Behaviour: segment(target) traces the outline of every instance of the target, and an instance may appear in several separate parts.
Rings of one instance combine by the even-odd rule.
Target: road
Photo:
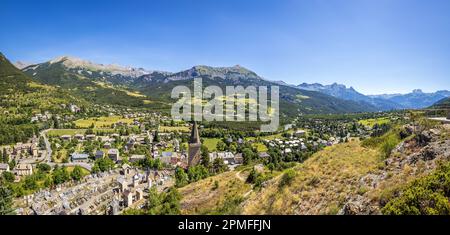
[[[430,120],[439,121],[443,123],[450,123],[450,119],[448,119],[445,117],[433,117],[431,118],[427,118]]]
[[[52,151],[50,142],[48,140],[47,135],[46,135],[48,131],[53,130],[51,129],[47,129],[45,130],[40,132],[40,136],[43,137],[45,143],[46,149],[46,154],[45,158],[47,163],[51,162]]]
[[[82,162],[62,163],[56,163],[52,162],[52,153],[51,145],[47,137],[47,132],[52,130],[54,129],[48,129],[41,131],[38,135],[43,138],[45,143],[45,147],[46,151],[44,152],[42,157],[37,159],[26,159],[19,161],[22,163],[31,163],[31,164],[35,163],[44,162],[49,165],[53,167],[56,165],[69,167],[70,166],[80,166],[90,171],[91,171],[92,167],[91,164],[86,163]]]
[[[32,158],[22,159],[18,160],[19,163],[26,164],[37,164],[42,162],[49,163],[51,162],[52,151],[50,142],[49,142],[47,137],[46,134],[49,130],[53,130],[52,129],[48,129],[40,132],[39,135],[41,137],[44,139],[46,151],[42,153],[42,156],[38,158]]]

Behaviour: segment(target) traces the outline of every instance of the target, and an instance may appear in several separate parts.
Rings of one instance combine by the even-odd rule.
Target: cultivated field
[[[111,116],[107,117],[102,117],[94,118],[80,119],[74,122],[78,128],[90,128],[93,124],[95,128],[109,128],[114,124],[119,122],[129,124],[133,123],[133,119],[129,118],[124,118],[120,116]]]

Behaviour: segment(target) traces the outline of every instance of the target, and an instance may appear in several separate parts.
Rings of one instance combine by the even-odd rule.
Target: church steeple
[[[196,123],[194,120],[191,132],[190,140],[189,143],[200,143],[200,140],[198,128]]]
[[[196,165],[200,162],[201,156],[201,143],[198,128],[196,122],[194,122],[192,127],[191,134],[189,142],[188,159],[188,166],[191,167]]]

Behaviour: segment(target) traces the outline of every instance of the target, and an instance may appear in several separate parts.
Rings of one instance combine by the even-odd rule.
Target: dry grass
[[[182,214],[207,214],[214,213],[218,207],[222,206],[225,201],[230,198],[243,197],[247,192],[251,190],[251,185],[244,182],[247,177],[247,173],[237,173],[237,171],[232,171],[221,174],[187,185],[179,190],[183,197],[181,202],[182,210]],[[219,182],[218,188],[215,188],[215,181]]]
[[[279,181],[281,177],[277,177],[259,192],[254,192],[245,203],[243,214],[334,214],[348,196],[357,193],[359,186],[359,178],[376,169],[380,159],[380,155],[378,151],[361,147],[359,140],[350,142],[337,145],[327,148],[315,154],[309,159],[302,164],[294,168],[297,172],[296,176],[290,186],[279,187]]]

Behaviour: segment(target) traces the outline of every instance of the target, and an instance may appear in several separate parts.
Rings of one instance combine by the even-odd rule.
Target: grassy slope
[[[23,72],[16,68],[0,53],[0,101],[3,108],[8,107],[12,109],[23,108],[30,108],[37,111],[48,110],[57,110],[61,109],[59,104],[80,103],[85,105],[86,103],[53,86],[44,85],[33,80]]]
[[[243,197],[245,193],[251,190],[251,185],[244,182],[247,177],[247,173],[238,173],[235,171],[231,171],[208,178],[188,185],[180,189],[180,192],[183,197],[181,204],[182,206],[182,214],[209,214],[214,213],[227,201],[236,198]],[[214,190],[214,182],[219,181],[219,187]]]
[[[317,153],[302,164],[295,168],[297,174],[290,186],[286,186],[282,188],[278,187],[280,177],[276,178],[270,182],[268,186],[253,195],[246,202],[242,213],[247,214],[335,214],[342,205],[348,195],[357,193],[359,178],[371,171],[375,170],[381,159],[378,151],[361,147],[359,141],[352,141],[352,142],[336,145],[325,149]]]
[[[242,199],[242,204],[233,206],[239,209],[232,210],[232,214],[240,213],[247,214],[335,214],[349,195],[356,194],[360,191],[359,184],[359,179],[368,173],[376,170],[382,161],[378,150],[361,147],[360,142],[357,140],[329,147],[317,153],[303,163],[295,167],[296,175],[290,186],[278,187],[283,174],[279,174],[267,182],[267,187],[252,190],[252,185],[245,182],[249,171],[235,171],[223,173],[188,185],[180,189],[182,196],[182,214],[212,214],[219,213],[226,203],[238,198]],[[214,190],[214,181],[219,181],[219,188]]]
[[[168,106],[162,102],[148,102],[145,96],[137,92],[126,90],[122,88],[106,85],[100,81],[95,81],[82,75],[66,69],[61,62],[51,64],[50,62],[39,64],[38,68],[35,65],[25,68],[24,71],[35,79],[43,83],[61,87],[66,89],[74,96],[82,97],[87,100],[94,103],[120,105],[124,106],[135,107],[162,108],[168,108]]]

